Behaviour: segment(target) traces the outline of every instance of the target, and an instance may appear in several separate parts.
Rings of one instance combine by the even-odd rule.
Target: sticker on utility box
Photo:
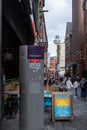
[[[34,69],[39,70],[41,69],[40,59],[29,59],[30,67],[29,65],[30,69]]]

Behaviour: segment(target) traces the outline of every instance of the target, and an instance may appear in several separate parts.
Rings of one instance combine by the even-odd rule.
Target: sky
[[[56,46],[53,42],[55,38],[56,35],[59,35],[61,43],[62,42],[63,42],[65,38],[66,26],[67,22],[71,22],[72,20],[72,0],[45,0],[45,6],[44,10],[48,10],[49,11],[44,13],[45,16],[46,28],[48,40],[48,51],[50,54],[50,56],[56,56]]]

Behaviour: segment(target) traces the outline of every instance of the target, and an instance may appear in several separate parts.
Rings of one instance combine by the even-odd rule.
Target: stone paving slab
[[[44,130],[87,130],[87,100],[80,99],[76,98],[74,98],[73,107],[73,120],[71,121],[55,121],[54,125],[51,121],[51,110],[45,111],[44,114]],[[13,119],[9,119],[3,118],[2,123],[2,129],[0,130],[19,130],[19,115],[17,115],[17,117]]]
[[[65,128],[65,130],[77,130],[77,128],[67,127],[69,128]]]

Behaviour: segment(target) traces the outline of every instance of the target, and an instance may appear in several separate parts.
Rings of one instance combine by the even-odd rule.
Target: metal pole
[[[2,84],[2,0],[0,0],[0,124],[1,122],[1,117],[2,113],[1,115],[2,109],[1,111],[2,104],[1,106],[2,102],[1,104],[2,101],[2,99],[1,96],[2,98],[1,93],[2,88],[1,90]],[[0,126],[1,128],[1,123]]]

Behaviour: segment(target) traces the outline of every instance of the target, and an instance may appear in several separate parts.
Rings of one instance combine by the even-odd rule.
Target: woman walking
[[[66,82],[66,88],[68,92],[72,92],[73,85],[71,81],[71,77],[68,77],[68,80]]]

